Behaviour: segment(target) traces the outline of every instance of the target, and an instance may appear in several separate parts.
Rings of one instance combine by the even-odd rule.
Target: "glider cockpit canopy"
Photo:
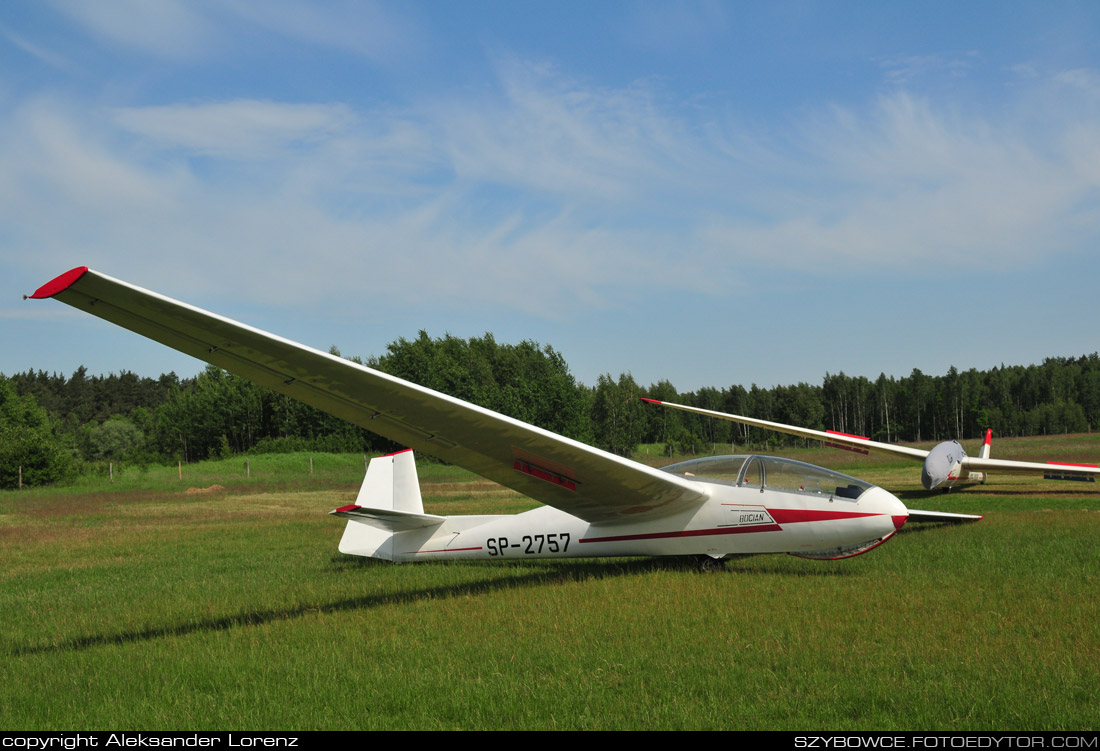
[[[744,487],[774,490],[856,501],[862,493],[875,486],[862,480],[818,466],[794,460],[771,456],[749,455],[729,455],[701,458],[678,463],[662,468],[667,472],[692,480]]]

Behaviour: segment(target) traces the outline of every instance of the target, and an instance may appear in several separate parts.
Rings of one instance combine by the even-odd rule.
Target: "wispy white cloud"
[[[805,268],[823,267],[827,262],[845,269],[896,267],[928,274],[985,268],[1012,269],[1066,252],[1080,251],[1097,228],[1091,213],[1081,209],[1096,203],[1096,180],[1080,172],[1080,161],[1100,151],[1098,135],[1054,118],[1044,136],[1058,142],[1076,133],[1072,149],[1029,140],[1031,131],[1010,122],[996,124],[939,108],[901,92],[881,98],[867,113],[836,110],[831,119],[817,120],[803,145],[811,159],[807,172],[824,180],[831,189],[816,192],[798,214],[778,214],[774,222],[756,226],[716,220],[706,236],[738,253],[764,260],[780,256]]]
[[[687,119],[665,92],[649,85],[610,90],[567,78],[551,68],[504,60],[495,89],[477,97],[426,100],[402,109],[242,100],[106,109],[46,98],[32,99],[0,120],[0,217],[13,252],[31,253],[48,270],[84,263],[156,280],[170,258],[177,293],[229,291],[288,306],[342,300],[367,289],[374,303],[423,300],[452,306],[491,305],[548,317],[574,316],[661,288],[713,295],[745,285],[751,269],[784,265],[825,279],[870,269],[935,277],[968,269],[1020,267],[1086,248],[1095,236],[1100,128],[1051,112],[1041,137],[1011,121],[992,121],[899,91],[861,108],[834,108],[798,124],[780,124],[766,134],[713,112],[704,128]]]
[[[888,82],[895,86],[906,86],[917,80],[933,76],[963,77],[969,73],[978,57],[978,52],[971,51],[960,55],[947,53],[918,55],[900,55],[882,58],[879,62]]]
[[[216,27],[205,17],[202,6],[180,0],[75,0],[51,0],[54,8],[95,36],[108,43],[139,51],[148,55],[175,60],[187,60],[208,54],[217,35]]]
[[[268,30],[286,38],[323,48],[334,49],[366,57],[378,62],[415,57],[424,53],[427,38],[421,27],[397,9],[403,6],[388,5],[368,0],[348,0],[318,4],[296,2],[292,0],[267,0],[259,4],[248,0],[220,0],[215,7],[230,13],[250,25]]]
[[[284,0],[269,0],[259,3],[242,0],[106,0],[51,0],[54,8],[107,47],[118,47],[174,62],[189,62],[240,55],[240,42],[259,30],[280,39],[364,57],[375,62],[408,60],[424,53],[428,37],[406,8],[362,0],[318,4]]]
[[[636,2],[628,5],[628,14],[620,32],[624,42],[664,54],[689,55],[703,47],[718,43],[727,27],[730,6],[714,0],[705,0],[701,2],[682,2],[676,1],[649,3]]]
[[[562,77],[549,67],[506,61],[498,66],[500,89],[474,103],[464,99],[433,107],[426,115],[442,132],[444,149],[460,178],[473,181],[486,181],[577,197],[577,201],[595,198],[607,200],[645,193],[647,183],[679,179],[675,164],[695,148],[680,122],[662,112],[657,93],[644,86],[618,90],[588,87]]]
[[[229,102],[121,108],[115,110],[115,121],[125,130],[149,140],[161,148],[180,149],[205,156],[231,160],[272,158],[280,155],[284,150],[317,145],[346,130],[353,124],[354,116],[346,105],[291,104],[249,100],[238,100]]]
[[[65,56],[40,44],[37,44],[14,32],[0,24],[0,35],[10,43],[40,61],[58,70],[72,70],[72,64]]]

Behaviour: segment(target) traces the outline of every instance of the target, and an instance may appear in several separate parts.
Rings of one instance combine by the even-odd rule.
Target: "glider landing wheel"
[[[701,572],[706,573],[722,571],[725,566],[725,560],[714,558],[708,555],[699,555],[695,560],[697,569]]]

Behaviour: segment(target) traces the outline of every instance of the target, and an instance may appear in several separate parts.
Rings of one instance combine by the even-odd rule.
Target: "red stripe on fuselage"
[[[768,512],[778,524],[823,521],[828,521],[876,516],[881,515],[876,513],[817,510],[789,509],[767,509]]]
[[[685,537],[724,535],[760,532],[768,532],[783,531],[779,524],[762,524],[750,526],[678,531],[621,535],[592,538],[582,538],[577,542],[586,543],[628,541],[651,539],[661,539]]]
[[[781,524],[843,520],[882,515],[875,513],[786,509],[764,509],[778,523],[695,530],[687,530],[611,536],[592,538],[582,538],[577,542],[584,543],[622,541],[718,535],[739,534],[762,532],[774,532],[783,530]]]

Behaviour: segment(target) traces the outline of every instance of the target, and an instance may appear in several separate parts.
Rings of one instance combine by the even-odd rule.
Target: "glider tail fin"
[[[338,549],[347,554],[393,560],[393,540],[397,533],[408,530],[439,526],[446,518],[424,513],[413,452],[409,449],[371,460],[355,503],[335,510],[331,514],[349,519]]]
[[[356,505],[383,510],[391,510],[417,514],[423,514],[423,507],[412,448],[402,451],[374,458],[369,463],[365,478],[356,500]]]
[[[988,427],[983,442],[979,452],[979,459],[986,459],[990,458],[992,429]],[[988,472],[970,472],[970,479],[984,484],[988,478]]]
[[[992,428],[988,428],[981,448],[979,454],[979,459],[986,459],[990,458]]]

